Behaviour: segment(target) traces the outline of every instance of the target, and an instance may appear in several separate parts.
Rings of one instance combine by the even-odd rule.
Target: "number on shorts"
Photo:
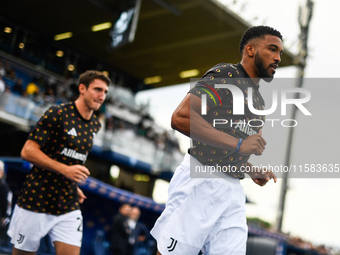
[[[82,218],[78,217],[77,220],[80,220],[80,224],[78,228],[77,227],[77,231],[82,232]]]

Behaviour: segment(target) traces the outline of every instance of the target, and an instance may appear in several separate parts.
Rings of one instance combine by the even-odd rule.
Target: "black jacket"
[[[128,224],[127,219],[128,218],[124,216],[120,213],[118,213],[113,219],[112,238],[111,245],[111,249],[114,253],[114,255],[126,255],[128,252],[128,242],[131,231]]]

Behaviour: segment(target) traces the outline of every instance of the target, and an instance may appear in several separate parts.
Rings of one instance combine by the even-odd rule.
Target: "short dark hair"
[[[102,72],[93,70],[87,70],[87,71],[80,75],[79,80],[78,87],[80,84],[84,84],[87,89],[91,83],[96,79],[99,79],[106,83],[109,86],[111,82],[110,78],[103,74]]]
[[[242,52],[245,46],[247,45],[250,40],[257,38],[264,38],[265,35],[271,35],[276,36],[282,40],[282,36],[280,32],[277,30],[271,27],[267,26],[255,26],[246,30],[242,36],[240,43],[240,52],[242,55]]]

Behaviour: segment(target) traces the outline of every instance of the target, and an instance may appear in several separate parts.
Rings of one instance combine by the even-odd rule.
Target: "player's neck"
[[[260,80],[260,79],[257,75],[255,71],[255,69],[252,63],[248,61],[241,60],[241,62],[240,62],[243,67],[249,76],[258,87]]]
[[[75,102],[76,107],[78,111],[83,118],[87,120],[90,120],[92,116],[93,112],[93,110],[89,109],[86,105],[84,101],[85,100],[83,100],[79,97]]]

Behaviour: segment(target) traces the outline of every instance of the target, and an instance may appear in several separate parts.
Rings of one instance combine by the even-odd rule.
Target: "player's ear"
[[[245,47],[244,51],[247,56],[252,57],[255,55],[255,47],[251,44],[247,44]]]
[[[86,86],[83,84],[79,84],[79,88],[77,89],[79,89],[79,93],[82,94],[86,91]]]

